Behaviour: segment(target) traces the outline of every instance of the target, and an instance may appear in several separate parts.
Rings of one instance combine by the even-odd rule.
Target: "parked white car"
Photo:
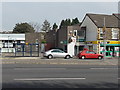
[[[69,54],[59,49],[52,49],[48,51],[46,51],[43,55],[43,56],[48,58],[49,59],[56,57],[64,57],[66,59],[72,58],[72,55]]]

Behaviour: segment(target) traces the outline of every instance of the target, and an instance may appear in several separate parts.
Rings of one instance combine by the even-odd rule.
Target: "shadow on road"
[[[34,81],[31,83],[27,81],[25,82],[19,82],[9,83],[5,83],[1,84],[4,85],[1,87],[6,88],[118,88],[118,84],[112,83],[107,83],[103,82],[99,83],[85,84],[71,83],[70,83],[63,81],[59,83],[55,81],[54,83],[46,82],[40,82],[36,81],[38,82]]]

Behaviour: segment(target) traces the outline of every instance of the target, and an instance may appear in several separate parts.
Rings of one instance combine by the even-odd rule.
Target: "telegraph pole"
[[[11,36],[8,36],[8,54],[9,52],[9,37]]]
[[[104,36],[103,34],[104,38],[103,37],[104,40],[103,42],[104,46],[104,60],[106,57],[106,29],[105,22],[105,18],[104,16],[104,21],[103,32]]]

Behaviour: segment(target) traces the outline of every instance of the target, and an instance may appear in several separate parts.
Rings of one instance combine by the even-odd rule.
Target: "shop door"
[[[106,46],[106,56],[111,57],[115,56],[114,55],[114,46]]]

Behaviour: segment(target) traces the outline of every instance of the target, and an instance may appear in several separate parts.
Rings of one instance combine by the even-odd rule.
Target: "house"
[[[119,56],[120,43],[119,39],[120,41],[120,29],[118,23],[120,20],[118,17],[118,15],[114,14],[110,15],[98,14],[86,14],[82,22],[81,27],[86,27],[86,47],[87,45],[88,49],[93,50],[98,53],[104,53],[105,49],[106,51],[106,56],[111,56],[109,57],[115,56]]]

